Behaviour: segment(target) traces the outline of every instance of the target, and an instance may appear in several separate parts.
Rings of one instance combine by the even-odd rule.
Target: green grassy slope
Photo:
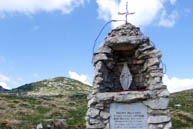
[[[64,129],[84,129],[84,123],[85,123],[84,119],[86,111],[87,100],[86,98],[91,89],[91,87],[82,83],[78,81],[62,77],[51,79],[24,85],[9,92],[13,95],[7,94],[0,94],[0,129],[35,129],[38,124],[42,123],[45,129],[49,128]]]
[[[171,94],[170,99],[169,110],[170,108],[170,115],[172,119],[173,127],[172,129],[193,129],[193,90],[188,90],[186,91],[179,92],[177,93]]]
[[[68,78],[62,77],[58,77],[56,78],[50,79],[41,81],[28,84],[21,86],[18,88],[12,90],[11,92],[14,93],[19,93],[20,95],[35,96],[49,96],[64,95],[68,95],[66,96],[73,94],[77,92],[78,93],[88,93],[90,90],[90,86],[87,85],[80,82],[79,81]]]

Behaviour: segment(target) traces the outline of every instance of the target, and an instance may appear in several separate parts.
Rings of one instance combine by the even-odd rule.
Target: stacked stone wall
[[[140,29],[130,24],[126,24],[119,27],[111,31],[105,39],[104,43],[102,43],[98,50],[94,55],[93,64],[95,67],[95,74],[93,84],[93,92],[89,95],[88,110],[86,118],[87,129],[109,129],[109,122],[110,114],[109,112],[111,103],[127,103],[127,104],[140,102],[146,105],[148,109],[148,119],[147,121],[149,129],[169,129],[171,126],[170,118],[166,115],[168,114],[169,93],[166,87],[162,82],[163,72],[162,68],[160,68],[160,62],[162,54],[160,50],[155,48],[150,42],[149,37],[143,36]],[[123,91],[123,88],[121,87],[120,80],[121,71],[125,62],[126,62],[129,68],[133,78],[130,89],[127,91]]]

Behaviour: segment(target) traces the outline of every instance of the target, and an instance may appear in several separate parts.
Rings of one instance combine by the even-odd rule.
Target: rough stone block
[[[153,110],[149,108],[148,111],[149,114],[156,115],[166,115],[170,112],[169,111],[168,109],[164,110]]]
[[[108,122],[105,128],[106,129],[110,129],[110,124]]]
[[[101,122],[101,121],[97,119],[92,119],[91,117],[90,122],[90,124],[93,124],[91,125],[96,124],[100,124]]]
[[[147,129],[163,129],[163,126],[165,125],[161,124],[149,124],[149,128]]]
[[[113,100],[113,95],[114,97],[115,93],[97,93],[96,95],[97,101],[102,101]]]
[[[144,104],[151,108],[152,109],[167,109],[168,108],[169,100],[168,98],[160,98],[156,99],[144,101]]]
[[[105,45],[103,44],[105,43],[101,44],[102,45],[98,47],[100,48],[95,52],[95,54],[104,53],[108,53],[108,54],[112,53],[112,49],[109,47]]]
[[[164,89],[162,90],[158,93],[159,98],[160,97],[169,97],[170,94],[168,90],[166,89]]]
[[[99,112],[101,112],[97,109],[93,108],[89,108],[87,112],[87,116],[91,116],[89,117],[94,118],[97,116],[99,116]]]
[[[103,103],[99,103],[95,105],[95,108],[100,109],[104,109],[104,104]]]
[[[107,112],[100,111],[102,112],[100,112],[100,117],[104,119],[104,120],[109,118],[110,116],[111,115]]]
[[[87,129],[102,129],[106,126],[105,125],[101,123],[92,125],[87,122],[86,125]]]
[[[152,45],[146,44],[142,44],[144,45],[140,45],[138,50],[141,52],[144,52],[145,51],[154,49],[154,46]]]
[[[109,60],[113,60],[110,58],[108,58],[106,54],[97,54],[94,56],[93,63],[95,66],[97,62],[100,61]]]
[[[116,102],[133,102],[133,101],[146,99],[146,97],[144,93],[142,92],[143,93],[130,94],[122,95],[118,95],[114,96],[114,99],[112,99]]]
[[[149,125],[150,123],[153,124],[162,123],[170,121],[170,118],[167,116],[163,116],[165,115],[161,116],[150,116],[149,115],[148,120]]]
[[[104,78],[99,76],[96,76],[94,82],[95,85],[100,84],[103,82]]]
[[[151,58],[147,59],[147,60],[144,65],[144,71],[150,67],[151,66],[155,65],[159,65],[160,64],[160,60],[157,58]]]
[[[156,72],[151,72],[149,73],[151,77],[163,77],[163,73],[160,71],[154,71]]]
[[[151,84],[146,88],[149,90],[155,90],[166,89],[167,87],[161,83],[159,84]]]
[[[95,104],[97,103],[97,99],[94,97],[88,101],[88,107],[90,107]]]
[[[172,123],[170,122],[166,124],[163,129],[170,129],[172,127]]]

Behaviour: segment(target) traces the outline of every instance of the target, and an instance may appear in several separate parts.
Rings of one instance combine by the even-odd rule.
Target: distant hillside
[[[5,92],[9,91],[1,86],[0,87],[0,93]]]
[[[5,89],[0,85],[0,91]]]
[[[0,129],[36,129],[37,126],[42,126],[46,129],[85,129],[84,123],[85,123],[84,119],[86,112],[87,108],[87,98],[86,100],[88,94],[91,90],[91,86],[86,85],[78,81],[71,79],[63,77],[56,78],[45,80],[24,85],[8,92],[11,94],[0,94]]]
[[[90,91],[91,87],[91,86],[84,84],[79,81],[72,79],[64,77],[56,77],[58,78],[49,79],[36,82],[28,84],[26,84],[10,91],[10,92],[15,93],[17,93],[21,95],[34,96],[48,96],[65,95],[70,95],[76,93],[87,93]]]
[[[170,99],[169,110],[170,108],[170,115],[172,119],[173,127],[172,129],[193,129],[193,89],[191,90],[189,90],[175,93],[171,94]]]

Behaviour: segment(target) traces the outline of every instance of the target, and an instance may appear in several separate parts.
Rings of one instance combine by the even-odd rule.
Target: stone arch
[[[95,52],[94,57],[93,63],[95,67],[95,75],[93,84],[94,88],[98,89],[100,92],[115,91],[123,90],[121,86],[119,78],[120,78],[122,67],[123,69],[123,63],[126,62],[130,70],[133,77],[133,80],[131,84],[130,90],[145,90],[156,86],[162,82],[162,70],[159,66],[160,62],[161,54],[160,50],[155,48],[154,46],[150,44],[149,37],[143,36],[138,28],[132,25],[131,25],[121,29],[117,28],[113,30],[109,33],[109,36],[105,39],[104,43],[100,46],[97,52]]]

